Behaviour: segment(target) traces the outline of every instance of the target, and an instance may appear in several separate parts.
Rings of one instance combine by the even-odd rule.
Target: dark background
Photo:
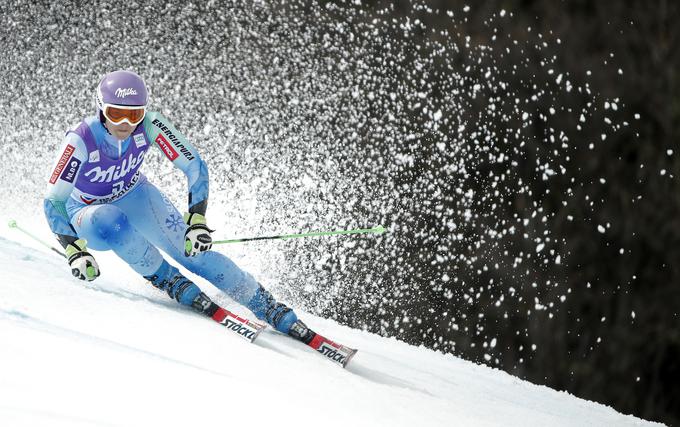
[[[151,90],[152,108],[164,112],[198,147],[211,170],[211,202],[207,220],[226,237],[382,225],[390,229],[386,235],[253,244],[246,249],[262,260],[261,276],[286,302],[344,323],[502,369],[523,378],[612,406],[621,412],[669,424],[680,424],[680,368],[678,239],[680,98],[678,83],[679,2],[505,1],[443,2],[270,2],[233,1],[209,3],[159,2],[32,2],[15,0],[1,3],[0,136],[9,168],[4,171],[10,210],[39,210],[47,170],[65,129],[94,111],[93,91],[102,74],[123,67],[143,74]],[[182,206],[187,190],[167,162],[149,160],[145,172]]]
[[[465,76],[470,85],[481,80],[489,63],[495,77],[504,76],[522,101],[537,92],[533,84],[546,88],[546,95],[531,104],[533,122],[524,127],[517,115],[485,115],[483,101],[462,96],[449,105],[463,110],[435,131],[423,127],[427,119],[412,111],[402,124],[420,134],[411,151],[417,157],[413,165],[388,169],[400,215],[386,215],[396,233],[385,243],[400,248],[385,259],[373,259],[374,269],[355,257],[353,265],[336,256],[325,267],[328,282],[347,282],[342,308],[333,305],[324,311],[346,322],[502,368],[520,377],[614,406],[617,410],[673,425],[680,424],[680,355],[678,271],[678,139],[680,127],[679,76],[680,4],[676,2],[502,1],[470,3],[470,11],[462,13],[465,2],[428,2],[431,12],[407,2],[364,2],[364,16],[346,13],[347,6],[326,9],[336,20],[352,20],[368,61],[380,56],[399,57],[384,46],[384,39],[419,51],[406,51],[402,68],[381,64],[373,68],[393,77],[386,90],[400,91],[425,74],[434,106],[449,103],[446,66],[478,65]],[[469,175],[443,180],[441,170],[447,159],[432,153],[436,141],[450,141],[461,121],[492,129],[497,149],[515,158],[519,164],[506,170],[508,176],[526,183],[525,192],[513,182],[502,185],[506,195],[492,195],[487,174],[499,168],[487,161],[466,159]],[[460,228],[464,240],[453,240],[442,225],[442,211],[458,222],[465,207],[456,188],[472,189],[502,206],[492,211],[489,200],[469,203],[479,216]],[[382,32],[379,40],[361,24],[395,17],[419,19],[424,26],[408,36],[393,27]],[[362,132],[366,146],[393,153],[392,145],[406,143],[369,119]],[[518,232],[495,240],[486,233],[507,221],[528,217],[536,210],[548,220],[522,227],[529,237]],[[551,89],[552,79],[559,72],[576,82],[588,82],[591,94]],[[537,174],[536,161],[547,158],[568,168],[566,174],[545,181]],[[545,249],[533,257],[536,234],[552,236],[542,243],[562,254],[560,263],[546,262]],[[570,145],[550,154],[550,126],[567,131]],[[437,43],[461,45],[459,56],[445,60],[431,54]],[[520,141],[498,142],[512,128],[522,127],[523,149],[513,151]],[[496,53],[470,58],[475,42],[495,47]],[[407,71],[418,58],[435,58],[422,71]],[[484,156],[487,152],[474,145],[460,150],[458,154]],[[546,121],[534,116],[554,106],[559,111]],[[367,275],[380,277],[380,284],[355,284]],[[585,108],[587,120],[576,133],[579,110]],[[541,61],[549,62],[557,72],[547,76]],[[309,26],[319,26],[318,16],[308,11]],[[383,164],[369,159],[369,168],[375,171]],[[367,117],[384,117],[376,106]],[[449,39],[429,30],[449,30]],[[609,100],[617,102],[616,111],[603,105]],[[524,258],[519,269],[509,258]],[[537,41],[547,41],[549,46],[536,50]],[[495,86],[487,92],[509,95]],[[445,273],[459,282],[440,280]],[[499,10],[506,9],[505,19],[499,19]],[[469,35],[471,48],[462,47]],[[455,11],[453,20],[444,10]],[[503,53],[506,45],[516,49]],[[595,231],[600,224],[606,232]]]

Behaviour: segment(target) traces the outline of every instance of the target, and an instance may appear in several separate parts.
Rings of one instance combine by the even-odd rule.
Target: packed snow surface
[[[62,426],[223,425],[246,426],[275,425],[470,426],[637,426],[653,424],[617,413],[613,409],[517,379],[501,371],[467,362],[461,359],[347,327],[300,312],[310,326],[337,341],[361,350],[346,369],[341,369],[303,345],[268,328],[253,345],[226,330],[222,326],[179,306],[137,276],[110,253],[96,253],[104,275],[92,283],[84,283],[72,277],[63,259],[4,226],[0,236],[0,269],[3,281],[0,290],[0,361],[0,426]],[[241,314],[251,314],[209,285],[197,279],[203,288],[222,304]],[[50,237],[45,225],[37,218],[24,220],[23,227],[42,237]]]

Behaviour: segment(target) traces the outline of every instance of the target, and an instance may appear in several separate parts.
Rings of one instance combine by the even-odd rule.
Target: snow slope
[[[285,425],[364,426],[628,426],[654,425],[645,421],[617,413],[613,409],[517,379],[501,371],[342,326],[334,322],[301,313],[310,326],[337,341],[361,349],[346,370],[337,367],[303,345],[268,329],[253,345],[227,332],[219,325],[175,304],[164,294],[151,287],[110,254],[96,253],[104,275],[89,285],[72,278],[63,260],[30,241],[20,246],[21,234],[8,229],[3,222],[0,240],[0,426],[60,426],[229,425],[236,426]],[[238,313],[251,314],[217,294],[215,289],[202,284],[207,293]],[[31,230],[47,228],[36,221]]]

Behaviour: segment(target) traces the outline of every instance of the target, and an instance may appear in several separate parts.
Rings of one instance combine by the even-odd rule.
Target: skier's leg
[[[155,276],[158,280],[152,282],[157,287],[167,292],[173,298],[183,305],[193,306],[197,303],[202,305],[202,301],[197,301],[201,293],[198,287],[179,273],[177,269],[168,264],[157,249],[148,242],[145,237],[130,224],[128,216],[115,205],[105,204],[85,207],[75,214],[73,223],[79,236],[87,240],[90,248],[97,250],[112,250],[138,273],[147,278]]]
[[[146,239],[131,226],[126,215],[116,206],[105,204],[86,206],[74,215],[73,224],[79,236],[86,239],[90,248],[101,251],[112,250],[138,273],[142,275],[149,275],[158,269],[162,261],[162,256],[156,248],[150,245]]]
[[[136,192],[117,202],[125,210],[127,206],[145,209],[145,215],[130,215],[130,219],[138,230],[153,244],[165,252],[190,271],[206,279],[233,299],[251,310],[258,318],[266,321],[283,333],[289,333],[291,327],[297,320],[297,316],[290,308],[278,302],[247,272],[238,267],[233,261],[218,252],[208,251],[193,257],[184,257],[184,235],[186,227],[178,210],[156,187],[147,181],[141,184]]]

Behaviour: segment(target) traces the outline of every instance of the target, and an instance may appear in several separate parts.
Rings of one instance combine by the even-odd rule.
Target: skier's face
[[[125,122],[121,123],[117,125],[113,123],[107,119],[106,122],[106,126],[110,133],[119,140],[124,140],[130,136],[134,130],[135,127]]]

